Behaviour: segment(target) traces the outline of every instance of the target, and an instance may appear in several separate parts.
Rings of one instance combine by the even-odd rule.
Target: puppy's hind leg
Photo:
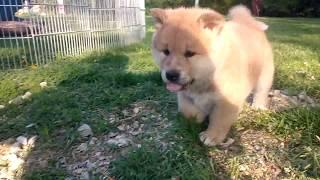
[[[187,98],[189,97],[187,97],[181,93],[178,93],[178,104],[179,112],[180,112],[185,116],[183,117],[190,118],[196,118],[196,122],[201,123],[205,120],[205,116],[207,116],[197,108],[192,102],[193,101]]]
[[[273,80],[274,68],[272,61],[267,67],[266,65],[261,73],[257,83],[254,90],[254,96],[252,105],[253,107],[258,109],[265,110],[267,109],[268,99],[268,95],[272,85]]]

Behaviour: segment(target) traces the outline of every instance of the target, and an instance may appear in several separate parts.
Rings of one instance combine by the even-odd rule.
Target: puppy
[[[273,56],[271,47],[264,32],[267,27],[264,23],[255,20],[251,15],[248,9],[241,5],[235,7],[230,10],[230,19],[226,22],[224,16],[213,10],[197,8],[159,9],[150,9],[155,22],[155,31],[152,42],[152,54],[156,63],[160,67],[162,79],[165,83],[168,90],[177,94],[178,104],[179,111],[187,118],[195,117],[200,124],[208,115],[209,119],[208,129],[200,133],[200,139],[206,146],[213,146],[222,143],[226,136],[232,124],[236,119],[244,104],[248,95],[253,91],[254,95],[253,106],[260,108],[265,108],[267,103],[267,96],[272,84],[274,71]]]

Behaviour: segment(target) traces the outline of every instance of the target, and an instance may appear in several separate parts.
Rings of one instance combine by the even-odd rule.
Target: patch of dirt
[[[222,149],[218,149],[209,152],[209,157],[213,158],[214,162],[216,162],[221,171],[228,172],[232,175],[231,179],[277,179],[281,177],[287,177],[283,169],[290,165],[289,161],[285,159],[287,150],[288,143],[283,139],[276,138],[268,133],[260,131],[250,130],[245,131],[240,131],[238,135],[238,139],[235,144],[230,145],[228,148]],[[225,177],[220,173],[219,179],[223,179]]]
[[[0,142],[0,179],[6,180],[17,179],[21,178],[21,176],[24,170],[23,168],[29,153],[29,152],[34,146],[36,140],[36,136],[28,138],[23,136],[20,136],[15,139],[11,138],[4,141]]]
[[[108,170],[111,162],[120,156],[126,154],[130,148],[140,148],[142,143],[146,141],[152,141],[157,143],[164,149],[168,148],[169,143],[165,141],[166,130],[172,125],[165,116],[156,110],[159,103],[146,101],[134,103],[119,113],[98,110],[94,113],[97,113],[114,128],[110,132],[98,136],[93,133],[89,124],[83,125],[78,128],[80,136],[78,143],[71,147],[69,152],[65,154],[61,152],[52,152],[49,150],[39,150],[29,153],[33,145],[29,144],[28,138],[10,139],[0,143],[0,179],[19,179],[23,171],[22,166],[26,169],[45,169],[49,167],[50,161],[54,160],[55,167],[66,170],[70,176],[66,179],[92,179],[93,177],[106,178],[111,178]],[[290,168],[290,163],[285,159],[287,150],[287,144],[285,140],[277,138],[265,132],[250,130],[238,130],[237,139],[226,144],[224,148],[219,150],[209,152],[209,156],[214,159],[214,162],[225,172],[230,172],[234,179],[241,178],[246,179],[250,178],[257,179],[276,179],[280,177],[286,177],[286,169]],[[319,105],[314,100],[303,92],[295,95],[289,95],[286,91],[276,90],[272,90],[269,96],[269,109],[273,111],[281,111],[285,109],[300,106],[307,106],[314,107]],[[223,179],[223,175],[218,173],[218,178]]]
[[[276,111],[280,111],[289,108],[301,106],[306,107],[315,107],[320,105],[316,102],[316,100],[306,94],[307,93],[303,91],[299,93],[293,94],[288,93],[288,91],[284,90],[274,90],[270,92],[269,97],[269,109]]]
[[[126,154],[130,148],[140,148],[142,143],[148,140],[156,141],[165,148],[167,144],[163,138],[165,133],[161,133],[164,131],[171,125],[165,117],[155,110],[156,102],[139,102],[131,105],[126,109],[122,110],[120,114],[102,112],[102,110],[97,110],[98,113],[102,115],[106,121],[109,121],[111,127],[116,127],[112,131],[104,135],[96,136],[90,130],[90,124],[83,125],[78,130],[80,135],[83,134],[80,140],[80,143],[73,146],[68,154],[61,154],[59,158],[53,157],[56,161],[56,168],[64,169],[71,175],[66,179],[91,179],[95,177],[111,179],[108,169],[111,162],[119,157]],[[50,160],[45,158],[46,154],[33,153],[28,159],[28,167],[46,168],[46,166],[41,166],[40,163],[47,165],[46,161]]]

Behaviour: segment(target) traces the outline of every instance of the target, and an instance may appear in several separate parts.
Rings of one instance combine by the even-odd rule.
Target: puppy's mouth
[[[195,81],[193,80],[190,81],[190,82],[183,84],[175,83],[171,82],[167,82],[166,85],[167,90],[169,90],[171,92],[177,92],[185,90],[190,85]]]

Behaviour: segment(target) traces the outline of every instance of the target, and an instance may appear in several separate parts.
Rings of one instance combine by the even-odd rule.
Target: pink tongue
[[[172,92],[176,92],[181,90],[182,89],[182,85],[177,84],[173,83],[167,83],[166,86],[167,89]]]

